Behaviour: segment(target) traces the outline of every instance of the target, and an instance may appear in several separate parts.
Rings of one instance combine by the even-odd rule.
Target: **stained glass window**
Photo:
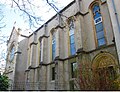
[[[52,60],[56,59],[55,58],[56,48],[56,44],[55,33],[53,33],[52,40]]]
[[[93,9],[94,21],[95,26],[96,30],[96,33],[98,45],[99,46],[106,44],[105,38],[104,34],[105,36],[104,31],[102,19],[101,12],[100,14],[100,9],[99,5],[95,4],[97,5],[94,5]]]

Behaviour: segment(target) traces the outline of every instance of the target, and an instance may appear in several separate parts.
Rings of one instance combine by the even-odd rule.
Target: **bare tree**
[[[55,0],[11,0],[11,7],[15,9],[16,11],[16,9],[21,11],[21,15],[19,16],[23,16],[25,20],[25,21],[29,22],[29,24],[30,28],[34,27],[36,28],[41,25],[46,21],[43,17],[42,12],[41,12],[43,7],[47,7],[46,11],[44,11],[50,13],[48,12],[53,11],[55,14],[55,12],[65,17],[67,17],[63,15],[59,13],[59,12],[61,8],[62,7],[58,7],[59,2]]]
[[[5,27],[6,26],[4,22],[2,22],[2,21],[4,17],[1,7],[0,9],[0,32],[1,30],[1,29]],[[0,6],[2,6],[1,3]]]
[[[1,40],[0,44],[2,44],[8,40],[5,39],[9,37],[2,34],[2,29],[6,27],[6,25],[4,21],[3,23],[4,16],[3,12],[0,6],[0,42]],[[0,4],[1,7],[3,5],[1,4]]]
[[[4,15],[2,9],[0,7],[0,45],[1,45],[7,42],[8,36],[3,35],[2,33],[3,33],[2,29],[6,27],[6,25],[4,21],[3,23]],[[4,57],[5,55],[6,54],[2,51],[0,54],[0,59]],[[0,4],[1,7],[3,5],[1,4]]]
[[[42,25],[45,21],[46,20],[42,19],[42,15],[38,14],[36,14],[36,10],[37,11],[41,8],[49,5],[52,6],[52,7],[57,13],[59,10],[53,3],[57,4],[58,3],[53,0],[52,0],[49,2],[48,0],[41,0],[44,1],[45,2],[44,6],[42,6],[39,4],[35,5],[37,4],[34,2],[36,0],[11,0],[11,4],[10,4],[13,9],[14,7],[15,13],[18,9],[18,12],[21,11],[21,15],[19,16],[22,16],[24,18],[25,22],[28,22],[31,29],[33,27],[38,28],[36,27]],[[0,45],[4,45],[3,44],[7,43],[8,37],[9,36],[4,35],[2,29],[6,27],[6,26],[5,22],[2,21],[4,18],[3,12],[4,13],[2,10],[2,7],[0,7]],[[3,52],[3,49],[0,53],[0,59],[4,58],[5,60],[5,52]],[[48,12],[52,9],[51,8],[50,6],[47,12]],[[5,4],[4,2],[3,4],[7,5],[7,0]],[[1,4],[2,2],[0,2],[0,6],[2,6],[2,4]],[[38,0],[40,1],[42,1],[40,0]],[[41,13],[40,11],[39,13]]]
[[[40,14],[42,12],[38,10],[40,9],[41,8],[47,6],[47,3],[50,5],[51,5],[57,13],[58,9],[52,2],[57,3],[53,1],[55,0],[53,0],[50,2],[47,0],[41,0],[45,2],[46,2],[46,4],[43,5],[45,6],[41,6],[41,5],[38,1],[39,5],[36,5],[35,0],[10,0],[12,1],[11,6],[16,9],[17,8],[22,12],[21,16],[23,16],[26,22],[27,20],[29,23],[30,28],[33,27],[38,27],[35,25],[39,25],[39,26],[43,24],[44,23],[44,19],[42,19],[42,15],[38,14],[35,13],[38,11],[39,11]],[[48,12],[50,9],[49,7]]]
[[[4,63],[6,62],[4,62],[6,57],[6,53],[5,49],[2,48],[5,43],[7,42],[8,36],[4,35],[3,32],[3,28],[7,27],[6,26],[5,22],[3,21],[4,17],[4,12],[3,14],[2,7],[4,5],[0,4],[0,66],[1,70],[0,68],[0,73],[4,71],[5,65]]]

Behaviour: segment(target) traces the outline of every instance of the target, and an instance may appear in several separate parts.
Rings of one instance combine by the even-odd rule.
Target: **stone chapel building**
[[[28,36],[20,35],[20,29],[13,28],[11,35],[8,42],[8,50],[6,68],[5,73],[9,77],[11,85],[9,89],[12,90],[107,90],[112,89],[112,84],[119,73],[118,66],[119,65],[120,53],[119,47],[120,29],[119,25],[120,19],[120,13],[119,8],[120,10],[119,0],[74,0],[62,10],[54,16],[39,28],[35,32]],[[23,41],[18,41],[20,36],[24,37]]]

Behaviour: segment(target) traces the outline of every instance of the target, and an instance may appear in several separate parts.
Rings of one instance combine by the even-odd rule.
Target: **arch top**
[[[107,67],[112,66],[118,65],[117,64],[116,60],[114,56],[108,52],[101,52],[95,56],[93,60],[92,68],[95,69]]]
[[[95,0],[89,5],[89,9],[91,9],[92,11],[92,9],[95,4],[99,5],[103,2],[100,0]]]

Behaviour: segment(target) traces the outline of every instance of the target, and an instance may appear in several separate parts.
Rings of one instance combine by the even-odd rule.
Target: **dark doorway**
[[[113,86],[112,88],[113,81],[114,81],[116,76],[116,72],[113,66],[111,66],[109,67],[99,68],[98,71],[99,79],[98,77],[99,81],[98,79],[99,83],[99,90],[112,90],[113,89],[114,90]]]

